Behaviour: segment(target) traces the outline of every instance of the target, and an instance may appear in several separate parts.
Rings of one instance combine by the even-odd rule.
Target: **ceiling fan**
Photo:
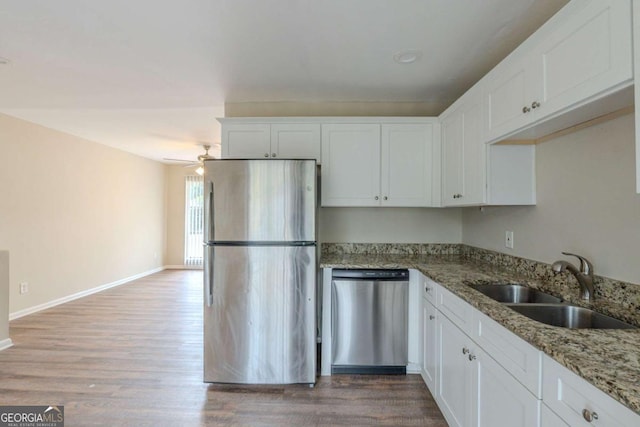
[[[215,159],[215,157],[209,154],[209,150],[211,146],[207,144],[202,146],[206,152],[204,154],[198,155],[197,160],[189,160],[169,158],[164,158],[164,160],[179,162],[185,162],[190,164],[184,166],[187,167],[198,165],[196,172],[199,175],[203,175],[204,171],[204,160]]]

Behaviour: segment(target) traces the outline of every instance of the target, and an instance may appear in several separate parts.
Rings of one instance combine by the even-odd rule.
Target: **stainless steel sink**
[[[539,322],[549,325],[567,328],[610,329],[635,329],[636,327],[630,324],[585,308],[562,304],[507,304],[510,308],[523,315]]]
[[[469,285],[474,289],[487,296],[499,302],[506,303],[561,303],[561,299],[529,287],[515,284],[485,284],[481,285]]]

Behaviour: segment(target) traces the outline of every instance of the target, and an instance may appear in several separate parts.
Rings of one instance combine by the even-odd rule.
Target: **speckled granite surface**
[[[446,248],[452,255],[434,255],[398,249],[395,253],[368,253],[363,245],[357,253],[334,251],[324,251],[324,244],[320,267],[353,268],[414,268],[428,276],[580,376],[625,405],[640,414],[640,330],[600,330],[570,329],[548,326],[530,319],[487,297],[467,286],[468,284],[487,283],[517,283],[544,290],[562,297],[564,292],[578,294],[578,287],[554,284],[559,278],[552,277],[550,282],[538,278],[547,274],[543,263],[512,260],[506,260],[505,256],[494,256],[498,261],[492,264],[491,253],[457,244],[458,249]],[[640,291],[640,286],[630,284],[631,289],[623,289],[635,303],[627,305],[607,301],[604,296],[592,303],[584,303],[573,297],[578,304],[598,310],[640,326],[636,292]]]

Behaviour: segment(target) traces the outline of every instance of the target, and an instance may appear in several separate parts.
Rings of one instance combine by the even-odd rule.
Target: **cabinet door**
[[[472,373],[473,364],[468,359],[470,339],[445,316],[441,315],[437,317],[438,331],[438,340],[439,352],[438,357],[439,371],[436,383],[437,388],[436,401],[449,425],[457,427],[470,426],[471,417],[472,381]]]
[[[632,62],[632,32],[631,3],[627,0],[592,0],[583,7],[570,15],[564,24],[560,26],[543,41],[534,52],[535,59],[540,65],[543,86],[537,118],[547,116],[566,108],[625,82],[631,82],[633,77]]]
[[[463,103],[451,114],[444,119],[442,124],[443,164],[443,205],[448,206],[456,206],[480,204],[486,202],[486,146],[482,141],[482,106],[479,92],[467,94]]]
[[[320,128],[320,124],[271,124],[271,157],[290,159],[316,159],[319,163],[321,153]]]
[[[640,425],[640,415],[626,407],[546,355],[543,358],[543,397],[544,403],[563,419],[570,426],[591,425],[602,427],[628,427]]]
[[[380,206],[380,125],[374,124],[327,124],[322,126],[322,162],[323,166],[321,176],[322,190],[322,206]]]
[[[486,83],[483,97],[486,112],[484,132],[484,141],[494,141],[530,124],[534,121],[537,105],[534,101],[540,102],[540,95],[542,86],[540,64],[533,56],[527,56],[502,65],[492,71]]]
[[[422,354],[423,358],[422,363],[422,377],[431,393],[435,396],[436,392],[436,380],[437,376],[436,369],[438,362],[437,318],[438,313],[434,306],[425,298],[422,298],[423,310],[422,319],[423,327]]]
[[[525,427],[539,427],[540,407],[540,401],[485,352],[476,347],[468,356],[468,360],[474,365],[474,385],[475,395],[473,400],[474,406],[474,419],[471,425],[475,427],[514,426]]]
[[[571,427],[556,414],[552,411],[544,404],[541,405],[541,427]]]
[[[381,134],[382,153],[381,158],[381,193],[383,206],[428,206],[432,205],[432,200],[433,162],[434,141],[432,124],[397,124],[395,125],[381,125]]]
[[[271,157],[270,142],[270,124],[228,124],[223,126],[222,133],[222,158],[239,158],[246,159]]]

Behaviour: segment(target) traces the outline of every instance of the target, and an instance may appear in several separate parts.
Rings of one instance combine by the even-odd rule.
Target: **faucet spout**
[[[557,261],[552,264],[552,271],[557,274],[566,271],[568,271],[573,274],[581,288],[581,298],[587,300],[593,300],[595,291],[594,284],[593,265],[585,258],[579,255],[566,252],[563,252],[563,254],[577,257],[580,261],[580,268],[578,268],[571,263],[563,260]]]

